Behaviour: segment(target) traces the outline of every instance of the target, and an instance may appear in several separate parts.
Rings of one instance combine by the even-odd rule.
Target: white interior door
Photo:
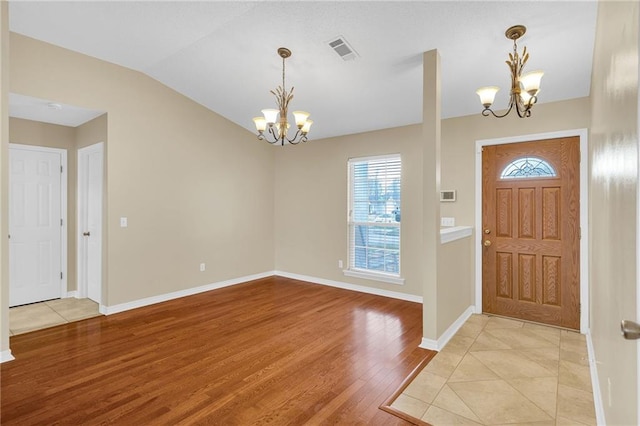
[[[102,210],[103,188],[103,144],[99,143],[78,150],[78,273],[80,294],[101,304],[102,262]]]
[[[67,279],[63,277],[65,257],[63,253],[64,236],[63,215],[66,204],[63,200],[63,179],[66,186],[66,178],[61,169],[67,154],[64,150],[16,145],[12,144],[9,151],[10,172],[9,179],[9,226],[10,240],[9,247],[10,307],[63,297]]]

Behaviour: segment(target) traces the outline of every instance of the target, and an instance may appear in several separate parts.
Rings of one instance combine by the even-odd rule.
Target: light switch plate
[[[128,226],[128,222],[127,217],[121,217],[120,220],[120,227],[125,228]]]

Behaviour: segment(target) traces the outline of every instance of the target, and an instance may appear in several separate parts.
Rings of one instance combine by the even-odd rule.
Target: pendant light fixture
[[[537,101],[537,96],[540,90],[540,82],[544,73],[541,71],[533,71],[522,75],[522,70],[530,57],[525,46],[521,56],[517,51],[517,40],[524,35],[526,31],[526,27],[522,25],[517,25],[511,27],[506,30],[505,35],[508,39],[513,40],[513,53],[509,53],[509,59],[506,63],[510,69],[511,77],[511,88],[508,109],[503,115],[497,115],[491,108],[497,92],[500,88],[495,86],[483,87],[476,91],[484,108],[481,115],[488,116],[491,114],[495,117],[502,118],[508,115],[514,108],[520,118],[530,117],[531,113],[531,109]]]
[[[293,97],[293,87],[287,92],[285,82],[285,60],[291,56],[291,51],[284,47],[277,49],[278,54],[282,59],[282,86],[277,87],[274,91],[270,91],[276,98],[278,109],[262,109],[263,117],[257,117],[253,118],[258,134],[258,139],[266,141],[271,144],[279,143],[284,146],[285,142],[295,145],[301,142],[306,142],[308,132],[313,121],[308,119],[310,113],[302,111],[293,111],[294,118],[296,126],[296,131],[292,138],[287,137],[290,126],[288,119],[288,109],[289,103]]]

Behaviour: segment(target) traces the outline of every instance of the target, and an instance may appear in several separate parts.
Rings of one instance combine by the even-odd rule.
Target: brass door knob
[[[483,243],[485,247],[488,247],[492,245],[490,244],[492,244],[490,240],[485,240],[484,243]]]

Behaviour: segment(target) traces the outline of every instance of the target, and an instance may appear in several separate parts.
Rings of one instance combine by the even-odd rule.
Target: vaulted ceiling
[[[278,47],[286,46],[294,53],[286,62],[287,87],[296,86],[291,108],[309,111],[314,122],[310,137],[314,139],[419,123],[422,119],[422,52],[437,48],[441,56],[442,118],[480,113],[481,107],[475,91],[479,86],[496,85],[502,88],[496,99],[495,109],[506,108],[510,79],[505,62],[513,44],[503,36],[506,29],[515,24],[525,25],[528,31],[519,42],[520,48],[526,46],[531,56],[526,70],[541,69],[545,71],[539,103],[589,96],[597,11],[597,1],[443,1],[350,1],[184,1],[143,1],[69,1],[10,1],[10,29],[15,32],[143,72],[241,126],[254,131],[252,117],[260,115],[260,109],[276,107],[273,97],[269,92],[282,82],[281,58],[276,53]],[[344,38],[357,53],[354,60],[345,61],[327,44],[338,36]]]

